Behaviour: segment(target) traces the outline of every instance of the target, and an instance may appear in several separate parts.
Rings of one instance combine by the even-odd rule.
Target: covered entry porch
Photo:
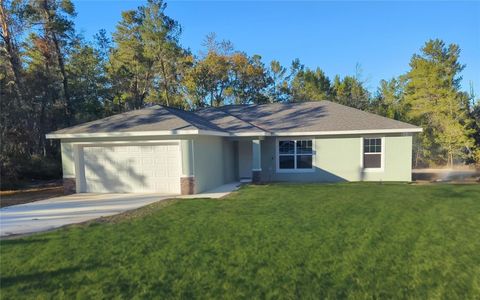
[[[261,163],[261,144],[264,137],[256,137],[254,138],[239,138],[234,140],[235,159],[236,169],[235,167],[236,177],[242,182],[248,182],[257,183],[261,181],[262,164]]]

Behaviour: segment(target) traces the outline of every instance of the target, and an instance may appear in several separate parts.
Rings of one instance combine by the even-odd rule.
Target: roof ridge
[[[261,130],[261,131],[270,133],[271,132],[259,126],[254,124],[254,123],[247,121],[237,116],[232,114],[233,113],[227,112],[228,111],[218,109],[218,110],[239,120]],[[235,105],[238,106],[252,107],[254,106],[244,105]],[[213,108],[216,109],[217,111],[217,108]]]
[[[191,111],[183,110],[178,108],[172,107],[168,107],[163,105],[159,105],[163,108],[172,113],[172,109],[181,113],[185,113],[195,117],[208,124],[207,128],[208,127],[212,127],[212,129],[217,131],[224,132],[228,132],[221,128],[211,122],[210,121]],[[175,116],[181,119],[189,124],[198,130],[203,130],[194,124],[190,121],[178,114],[174,113],[173,113]]]

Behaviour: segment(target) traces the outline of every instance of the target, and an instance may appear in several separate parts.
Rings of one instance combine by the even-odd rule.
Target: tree
[[[92,47],[84,42],[83,40],[79,39],[69,55],[66,66],[68,75],[71,80],[73,110],[75,113],[75,122],[85,122],[97,119],[104,116],[104,104],[109,95],[107,80],[102,59],[102,54]]]
[[[318,68],[314,71],[307,68],[298,72],[293,79],[292,86],[294,98],[293,100],[294,102],[305,101],[314,101],[327,100],[331,98],[332,94],[332,89],[331,85],[330,80],[320,68]]]
[[[468,113],[468,98],[465,94],[460,92],[460,82],[461,78],[459,74],[465,66],[459,63],[460,48],[455,44],[451,44],[447,47],[442,40],[428,40],[421,50],[421,54],[414,54],[410,62],[410,70],[406,75],[405,100],[408,109],[407,116],[410,121],[424,127],[424,131],[420,136],[421,146],[416,151],[416,164],[423,163],[429,164],[434,163],[447,163],[450,167],[458,159],[465,159],[471,152],[473,145],[470,126],[471,120]]]
[[[193,58],[193,66],[186,74],[184,84],[187,90],[187,96],[190,102],[193,107],[202,107],[207,105],[214,106],[218,106],[232,103],[236,104],[257,103],[264,103],[269,101],[266,95],[266,90],[270,82],[267,72],[260,56],[256,55],[250,57],[246,54],[241,52],[235,52],[231,42],[223,40],[218,42],[215,34],[211,34],[206,37],[204,44],[207,51],[199,58]]]
[[[117,46],[112,51],[108,71],[112,84],[112,91],[114,94],[114,102],[124,110],[138,109],[142,107],[151,85],[153,74],[153,62],[144,55],[143,43],[140,32],[140,27],[142,23],[142,16],[139,11],[128,11],[122,12],[122,19],[116,27],[116,31],[113,35],[113,40]]]
[[[111,38],[109,38],[105,29],[100,29],[99,32],[94,35],[94,46],[93,46],[98,56],[102,63],[102,65],[106,65],[109,59],[110,54],[112,49],[112,43]]]
[[[296,77],[298,73],[303,71],[305,67],[304,66],[300,61],[298,58],[297,58],[292,61],[292,62],[289,69],[289,75],[286,77],[288,94],[288,101],[293,102],[298,98],[296,93],[299,91],[293,86],[294,77],[295,78]]]
[[[181,32],[180,26],[177,22],[165,15],[166,4],[162,1],[156,0],[148,0],[146,6],[141,6],[136,10],[123,12],[121,21],[117,26],[117,31],[113,34],[114,41],[117,47],[113,49],[110,61],[109,73],[112,81],[116,104],[124,105],[124,109],[135,109],[143,107],[146,102],[162,103],[167,105],[184,106],[180,102],[180,85],[185,55],[184,50],[178,45],[178,38]]]
[[[233,97],[233,103],[238,104],[247,104],[252,103],[259,104],[268,102],[268,98],[265,94],[265,90],[270,83],[264,65],[261,61],[261,57],[257,55],[249,57],[244,53],[236,53],[230,56],[231,66],[231,87],[227,90]]]
[[[23,34],[24,30],[23,22],[21,16],[24,7],[24,3],[19,1],[0,1],[0,23],[1,27],[0,36],[0,173],[2,177],[2,181],[16,180],[22,161],[29,159],[28,126],[25,101],[26,97],[26,89],[24,83],[24,69],[21,60],[21,52],[18,38]]]
[[[207,105],[214,106],[219,106],[225,104],[226,100],[226,90],[229,86],[230,82],[229,74],[230,66],[229,57],[215,52],[209,51],[207,55],[202,59],[195,62],[193,67],[187,72],[184,84],[187,89],[191,104],[195,107],[203,107]]]
[[[405,120],[405,110],[403,98],[404,87],[404,83],[400,80],[393,77],[390,81],[381,80],[375,97],[372,104],[372,110],[377,113],[383,116],[394,119],[399,120]]]
[[[15,1],[0,1],[0,19],[1,31],[0,35],[1,39],[0,46],[1,44],[0,53],[2,60],[2,66],[6,66],[4,70],[4,75],[7,72],[11,73],[12,81],[8,83],[11,84],[16,94],[17,104],[21,104],[24,92],[23,79],[23,74],[22,76],[23,68],[20,59],[20,51],[18,46],[18,42],[15,37],[22,35],[23,22],[21,16],[22,11],[25,5],[21,2]]]
[[[475,99],[475,100],[472,101],[471,116],[474,121],[473,123],[472,121],[472,127],[473,139],[475,140],[475,144],[476,146],[474,151],[473,160],[478,164],[480,164],[480,99],[476,99],[473,93],[472,91],[471,95],[471,99]]]
[[[158,102],[166,104],[168,106],[178,106],[183,107],[182,98],[180,94],[181,89],[180,85],[182,78],[185,65],[185,51],[179,46],[179,37],[181,33],[181,28],[178,22],[166,16],[164,12],[167,4],[160,1],[150,0],[147,6],[142,9],[142,14],[144,17],[140,30],[141,37],[144,44],[145,57],[153,62],[153,67],[154,77],[153,84],[154,96],[149,98],[149,102]]]
[[[74,25],[71,19],[76,15],[73,3],[69,0],[40,0],[30,2],[28,6],[26,15],[32,25],[41,25],[40,33],[36,38],[42,40],[41,44],[49,50],[44,51],[44,55],[46,59],[52,59],[55,63],[54,67],[57,68],[60,74],[57,76],[61,82],[65,124],[68,126],[72,124],[73,118],[72,104],[70,99],[71,93],[65,63],[66,49],[74,37]]]
[[[348,106],[363,110],[367,110],[370,105],[370,94],[367,89],[363,86],[364,84],[357,77],[347,76],[344,77],[343,80],[337,75],[334,79],[332,87],[332,101]]]
[[[270,62],[270,67],[268,73],[270,83],[267,94],[268,99],[270,103],[279,102],[284,102],[288,101],[288,82],[286,76],[287,69],[280,64],[280,62],[274,60]]]

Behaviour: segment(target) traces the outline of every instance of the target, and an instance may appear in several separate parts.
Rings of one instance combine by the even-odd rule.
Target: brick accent
[[[182,177],[180,178],[181,190],[181,194],[184,195],[188,195],[195,194],[195,177],[193,176],[189,177]]]
[[[74,178],[63,178],[64,195],[76,193],[76,179]]]
[[[261,171],[252,171],[252,182],[253,184],[257,184],[261,183]]]

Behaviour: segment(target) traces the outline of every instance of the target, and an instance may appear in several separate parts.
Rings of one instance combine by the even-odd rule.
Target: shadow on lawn
[[[19,238],[16,236],[12,237],[14,238],[8,239],[4,239],[0,240],[0,246],[4,246],[21,245],[25,245],[37,243],[47,243],[53,240],[58,239],[56,238],[26,238],[28,239]]]
[[[457,185],[457,189],[453,189],[449,186],[440,184],[438,184],[436,189],[431,192],[433,197],[436,199],[451,200],[472,199],[477,199],[478,192],[475,188],[475,186],[469,185]]]
[[[90,262],[86,264],[84,262],[80,265],[69,267],[61,268],[56,270],[39,272],[27,274],[20,274],[22,275],[0,277],[2,288],[4,288],[20,284],[21,285],[25,284],[32,288],[44,288],[51,280],[55,278],[63,280],[73,274],[80,271],[87,271],[96,269],[101,268],[107,266],[97,263]]]

